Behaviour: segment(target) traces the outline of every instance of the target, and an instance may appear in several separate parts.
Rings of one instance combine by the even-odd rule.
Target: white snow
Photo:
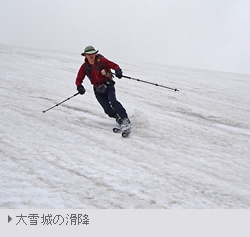
[[[250,208],[250,95],[250,75],[168,66],[153,63],[131,62],[124,62],[106,57],[120,65],[125,75],[179,89],[179,92],[127,79],[116,79],[117,98],[127,110],[133,124],[133,132],[128,139],[112,132],[115,121],[104,114],[103,110],[94,97],[92,89],[87,77],[83,83],[87,90],[85,95],[79,95],[45,113],[42,112],[76,93],[75,78],[83,59],[81,55],[0,45],[0,159],[1,164],[0,179],[0,208],[20,208],[29,209],[50,208],[127,209],[240,208]]]

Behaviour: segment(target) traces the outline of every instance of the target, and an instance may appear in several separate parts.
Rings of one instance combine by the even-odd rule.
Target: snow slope
[[[250,208],[250,153],[249,149],[250,137],[250,75],[175,67],[151,63],[128,63],[106,57],[120,65],[125,75],[180,89],[176,92],[144,83],[126,79],[116,79],[117,98],[126,108],[134,127],[130,138],[123,138],[111,131],[116,122],[105,115],[93,94],[92,88],[87,78],[83,83],[87,90],[84,96],[79,95],[45,113],[41,112],[76,93],[75,78],[83,59],[80,55],[0,45],[0,155],[1,161],[0,182],[0,208],[89,208],[116,209],[211,208]]]

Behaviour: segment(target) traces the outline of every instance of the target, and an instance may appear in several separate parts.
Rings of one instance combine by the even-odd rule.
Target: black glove
[[[78,92],[82,95],[84,94],[86,90],[85,89],[82,85],[81,85],[77,87]]]
[[[115,76],[119,78],[120,80],[122,77],[122,70],[119,68],[115,70]]]

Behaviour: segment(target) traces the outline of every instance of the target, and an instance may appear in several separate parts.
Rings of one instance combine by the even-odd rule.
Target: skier
[[[94,46],[87,46],[84,50],[84,52],[80,55],[85,56],[85,61],[80,68],[75,82],[78,91],[82,96],[86,91],[82,83],[86,75],[87,75],[93,87],[94,93],[98,102],[99,102],[102,107],[107,115],[112,118],[115,118],[117,123],[122,126],[130,125],[130,121],[127,114],[125,109],[122,105],[116,98],[115,88],[114,86],[115,82],[113,81],[112,76],[110,69],[115,70],[115,74],[119,79],[122,78],[122,71],[118,65],[110,61],[101,55],[96,53],[100,50],[95,50]]]

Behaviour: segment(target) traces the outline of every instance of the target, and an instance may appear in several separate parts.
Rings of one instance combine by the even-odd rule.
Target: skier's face
[[[85,54],[85,55],[87,59],[90,64],[94,64],[95,60],[95,55],[97,54]]]

